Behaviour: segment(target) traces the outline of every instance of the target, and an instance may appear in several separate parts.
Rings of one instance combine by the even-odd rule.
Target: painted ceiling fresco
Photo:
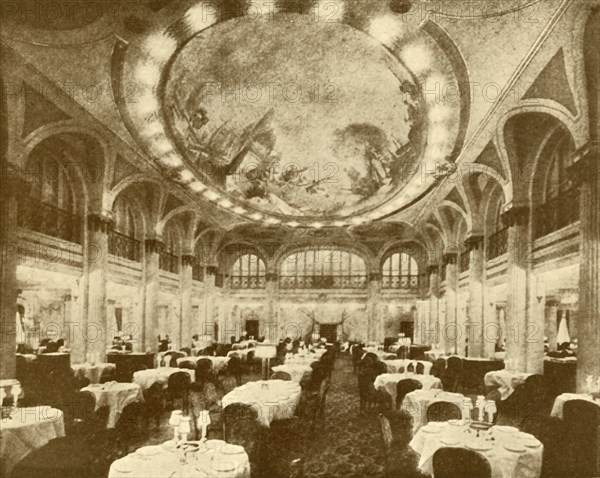
[[[201,2],[163,32],[150,34],[137,49],[131,49],[123,70],[123,78],[133,77],[149,89],[142,101],[126,105],[132,128],[149,152],[175,179],[193,191],[241,216],[268,224],[321,226],[367,223],[404,208],[427,192],[434,184],[440,169],[449,168],[461,125],[459,94],[455,64],[443,46],[418,23],[405,22],[383,2],[366,2],[352,12],[348,9],[334,17],[329,10],[319,16],[311,12],[210,18]]]

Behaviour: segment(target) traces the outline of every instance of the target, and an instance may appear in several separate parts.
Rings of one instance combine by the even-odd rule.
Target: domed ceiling
[[[455,60],[438,36],[429,34],[423,23],[408,22],[398,6],[409,2],[307,2],[304,9],[286,7],[287,1],[263,13],[249,7],[233,14],[216,3],[198,3],[178,19],[126,48],[121,78],[122,86],[136,85],[135,101],[120,98],[120,108],[129,128],[148,153],[169,176],[197,194],[242,217],[267,224],[320,227],[364,224],[397,212],[422,197],[451,164],[465,119],[461,112],[461,96]]]

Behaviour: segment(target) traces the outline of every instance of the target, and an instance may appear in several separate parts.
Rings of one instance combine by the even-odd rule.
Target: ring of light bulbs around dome
[[[426,104],[427,140],[420,159],[421,171],[429,171],[424,175],[419,173],[412,177],[398,193],[383,204],[369,211],[349,217],[325,217],[321,219],[293,217],[262,211],[234,198],[203,180],[200,174],[187,167],[182,155],[169,135],[161,110],[159,87],[169,63],[178,50],[192,37],[218,23],[217,15],[206,15],[207,3],[201,1],[187,10],[179,21],[185,28],[171,29],[167,26],[155,30],[127,48],[136,48],[127,71],[133,76],[138,92],[137,100],[126,104],[127,113],[150,158],[171,178],[192,193],[242,218],[267,225],[282,225],[294,228],[300,226],[313,228],[354,226],[367,224],[393,214],[409,205],[428,191],[436,182],[440,164],[445,165],[457,139],[449,133],[450,123],[457,121],[456,111],[443,103]],[[404,35],[413,38],[402,45],[399,55],[406,66],[411,72],[424,78],[425,84],[446,83],[453,81],[437,70],[430,47],[418,39],[399,16],[390,11],[371,18],[366,32],[389,50],[397,48]],[[338,21],[343,21],[344,1],[338,0],[340,4]],[[331,1],[319,0],[317,8],[327,8]]]

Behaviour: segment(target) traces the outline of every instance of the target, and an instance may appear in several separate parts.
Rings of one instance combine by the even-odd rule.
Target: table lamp
[[[262,359],[262,380],[268,380],[268,376],[270,365],[270,359],[277,357],[277,348],[276,344],[266,343],[257,343],[255,347],[255,358],[259,358]]]
[[[191,432],[190,417],[184,416],[182,416],[179,423],[178,430],[182,441],[187,441],[189,433]]]
[[[201,429],[201,441],[206,440],[207,434],[207,428],[211,423],[210,414],[208,410],[202,410],[198,418],[196,423],[197,427]]]
[[[173,441],[176,443],[178,440],[178,428],[182,418],[182,411],[178,410],[174,410],[176,411],[173,411],[170,418],[169,423],[173,428],[174,432],[174,436]]]

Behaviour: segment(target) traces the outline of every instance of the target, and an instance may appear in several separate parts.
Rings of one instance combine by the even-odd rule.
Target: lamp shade
[[[255,348],[255,358],[267,359],[271,358],[275,358],[277,355],[277,347],[275,344],[265,343],[256,343]]]

